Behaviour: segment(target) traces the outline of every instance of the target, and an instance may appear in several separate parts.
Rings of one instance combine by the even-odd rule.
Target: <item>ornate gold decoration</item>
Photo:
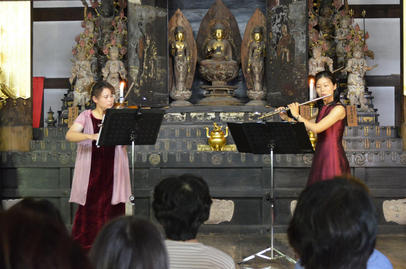
[[[369,149],[370,147],[370,142],[368,138],[367,137],[364,141],[364,147],[365,149]]]
[[[369,130],[368,126],[365,126],[364,129],[364,136],[368,136],[368,132]]]
[[[391,135],[391,127],[386,127],[386,134],[389,138]]]
[[[221,121],[244,121],[244,112],[221,112],[219,115]]]
[[[197,146],[197,151],[205,152],[206,151],[212,151],[211,147],[209,145],[199,144]],[[225,145],[222,151],[230,151],[237,152],[237,148],[235,144],[231,144],[229,145]]]
[[[366,123],[369,122],[374,122],[374,117],[362,117],[362,121]]]
[[[160,155],[158,154],[151,154],[149,157],[149,162],[153,165],[158,165],[160,162]]]
[[[225,135],[222,130],[222,126],[217,125],[214,121],[213,126],[214,124],[214,129],[209,133],[209,127],[205,127],[206,131],[206,135],[208,139],[208,143],[212,150],[215,151],[221,151],[223,150],[225,145],[226,145],[226,139],[228,136],[228,127],[226,127],[226,131]]]

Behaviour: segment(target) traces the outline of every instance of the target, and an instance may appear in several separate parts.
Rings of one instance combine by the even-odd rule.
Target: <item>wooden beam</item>
[[[396,75],[370,76],[365,76],[366,84],[367,86],[372,87],[385,87],[387,86],[400,87],[400,83],[401,79],[400,75],[398,75],[394,74]]]
[[[66,7],[62,8],[34,8],[33,11],[33,21],[82,21],[84,17],[84,8],[82,7]]]
[[[354,17],[357,18],[363,18],[362,13],[363,10],[365,10],[366,14],[365,18],[400,18],[401,16],[401,6],[399,5],[389,5],[384,4],[380,5],[349,5],[349,8],[353,10],[354,12]]]
[[[70,89],[70,85],[69,80],[68,78],[45,78],[44,83],[44,89]]]
[[[83,20],[83,7],[65,7],[61,8],[33,8],[33,21],[79,21]],[[349,5],[349,8],[354,10],[354,18],[362,18],[362,11],[365,10],[366,12],[366,18],[401,18],[401,5],[389,5],[383,4],[381,5]]]

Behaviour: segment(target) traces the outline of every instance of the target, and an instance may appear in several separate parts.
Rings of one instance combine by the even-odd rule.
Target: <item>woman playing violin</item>
[[[339,101],[340,95],[335,78],[331,72],[324,71],[316,74],[316,91],[319,97],[331,95],[319,101],[319,112],[315,122],[306,119],[299,115],[299,104],[295,103],[289,104],[288,107],[294,120],[298,122],[303,122],[306,128],[317,134],[318,139],[308,180],[307,185],[310,185],[316,182],[328,179],[345,174],[350,174],[350,169],[348,161],[346,157],[342,142],[343,133],[345,128],[346,112],[344,105]],[[287,113],[281,111],[280,116],[283,120],[289,120]],[[280,110],[283,108],[277,108]]]
[[[70,201],[79,204],[74,220],[72,230],[72,236],[81,245],[84,250],[89,250],[98,232],[107,221],[125,213],[125,203],[128,199],[131,193],[128,159],[125,146],[96,146],[96,145],[103,116],[106,110],[113,107],[114,103],[114,87],[103,80],[92,85],[91,98],[96,105],[95,110],[85,110],[78,116],[66,134],[66,140],[78,143],[76,159],[71,192]]]

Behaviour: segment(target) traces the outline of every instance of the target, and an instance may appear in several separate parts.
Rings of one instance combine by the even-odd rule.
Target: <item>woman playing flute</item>
[[[316,91],[319,97],[330,95],[330,96],[318,101],[319,111],[315,122],[306,119],[299,115],[299,104],[295,103],[289,104],[288,107],[293,118],[298,122],[303,122],[306,128],[317,134],[318,139],[308,180],[307,185],[310,185],[316,182],[325,180],[345,174],[350,174],[350,169],[348,161],[346,157],[342,142],[343,133],[345,128],[346,112],[344,105],[340,101],[340,93],[337,87],[336,81],[332,73],[328,71],[324,71],[316,74]],[[284,120],[290,120],[286,112],[282,112],[278,115]],[[277,108],[281,110],[284,108]]]

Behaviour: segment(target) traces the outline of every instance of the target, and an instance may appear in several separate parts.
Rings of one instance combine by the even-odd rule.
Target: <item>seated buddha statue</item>
[[[213,31],[213,39],[210,39],[207,44],[206,48],[206,52],[207,58],[215,60],[225,60],[227,61],[232,60],[232,48],[230,42],[226,39],[224,37],[224,26],[221,24],[216,24]]]
[[[212,85],[226,85],[226,81],[227,82],[235,78],[238,74],[238,65],[237,61],[233,59],[233,48],[231,43],[226,37],[225,29],[223,25],[219,23],[216,23],[212,30],[212,36],[209,37],[207,41],[203,47],[203,54],[202,54],[205,58],[200,61],[199,71],[203,78],[207,80],[212,82]]]

